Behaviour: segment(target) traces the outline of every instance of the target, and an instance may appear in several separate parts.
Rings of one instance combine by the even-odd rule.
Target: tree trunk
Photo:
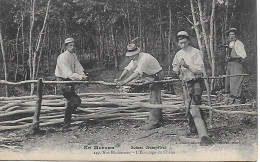
[[[37,78],[35,78],[36,76],[36,67],[37,57],[39,54],[40,47],[42,40],[42,36],[43,36],[46,25],[48,14],[50,6],[50,4],[51,0],[49,0],[47,5],[46,12],[42,28],[39,34],[37,43],[35,51],[33,53],[32,68],[31,79],[33,80]],[[31,84],[31,95],[33,95],[34,87],[35,87],[34,84]],[[33,15],[34,17],[34,12]],[[32,49],[31,50],[32,52]]]
[[[16,39],[15,49],[16,57],[16,64],[15,77],[15,81],[17,81],[17,77],[19,66],[19,59],[18,44],[19,33],[21,26],[22,25],[20,25],[17,30]]]
[[[206,49],[207,54],[209,61],[210,66],[212,67],[211,63],[212,65],[211,58],[210,49],[208,41],[208,37],[206,31],[206,25],[204,20],[205,18],[203,17],[203,13],[202,9],[201,0],[198,0],[198,4],[200,19],[202,30],[203,37]]]
[[[1,48],[3,59],[3,66],[5,78],[6,82],[8,79],[7,67],[6,60],[6,56],[4,48],[3,36],[2,35],[2,31],[1,27],[2,29],[2,24],[0,20],[0,42]],[[8,87],[9,86],[5,85],[5,93],[7,98],[9,95],[8,91]]]
[[[103,54],[102,45],[102,35],[100,34],[102,34],[101,30],[102,26],[101,22],[99,20],[98,25],[99,39],[99,56],[101,65],[103,65],[104,58],[101,56],[103,56],[102,52]]]
[[[204,49],[202,49],[201,37],[198,25],[200,24],[198,23],[195,15],[194,3],[193,0],[190,0],[191,10],[192,15],[193,19],[193,26],[195,30],[196,35],[198,43],[198,45],[200,49],[202,52],[203,55],[204,53]],[[204,55],[202,58],[204,59]]]
[[[211,61],[212,73],[212,77],[216,76],[215,75],[215,61],[214,46],[214,28],[215,12],[215,0],[213,0],[212,3],[212,10],[210,20],[210,36],[209,34],[210,40]],[[213,85],[214,81],[212,78],[211,83],[211,89],[213,89]]]
[[[118,70],[119,70],[119,63],[117,49],[117,44],[115,36],[114,27],[113,29],[113,24],[110,24],[111,30],[111,34],[112,40],[114,47],[114,51],[113,49],[114,53],[113,51],[114,54],[115,64],[115,69]]]
[[[140,44],[139,46],[142,50],[142,44],[143,40],[142,35],[142,21],[141,6],[141,1],[140,0],[138,1],[139,5],[138,8],[139,22],[139,34]]]
[[[171,0],[169,0],[168,6],[169,18],[169,26],[168,41],[168,72],[167,76],[171,75],[170,74],[171,68],[171,43],[172,27],[172,20],[171,5]]]
[[[160,36],[160,48],[161,46],[160,51],[160,58],[163,63],[165,60],[165,54],[163,48],[164,46],[163,41],[163,37],[162,24],[161,19],[162,17],[161,8],[159,5],[159,12],[158,10],[159,14],[159,22]]]
[[[129,32],[128,30],[129,38],[129,42],[127,43],[131,43],[132,38],[131,35],[131,27],[130,20],[129,7],[129,2],[130,1],[126,0],[127,2],[127,14],[128,24],[128,28]]]

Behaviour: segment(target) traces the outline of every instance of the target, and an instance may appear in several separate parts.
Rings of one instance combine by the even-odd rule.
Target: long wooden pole
[[[41,77],[38,81],[37,87],[37,91],[36,106],[33,120],[32,124],[29,129],[29,134],[35,134],[39,133],[40,130],[39,125],[40,109],[41,111],[42,96],[43,80]]]
[[[117,84],[116,83],[112,83],[101,81],[43,81],[44,84],[66,84],[70,83],[79,84],[100,84],[110,86],[117,86]],[[167,80],[155,81],[150,81],[138,83],[129,83],[126,85],[143,85],[157,83],[168,83],[172,82],[179,81],[179,79],[171,79]],[[35,80],[29,80],[18,82],[12,82],[4,80],[0,80],[0,84],[9,85],[19,85],[31,83],[36,83],[39,81]],[[216,77],[209,77],[209,79],[221,79],[227,77],[245,76],[247,76],[247,74],[238,74],[234,75],[223,75]],[[202,77],[203,79],[207,79],[206,77]]]

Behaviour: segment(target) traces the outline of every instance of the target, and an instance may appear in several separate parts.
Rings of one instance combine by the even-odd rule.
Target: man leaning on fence
[[[114,80],[120,85],[124,85],[128,83],[133,80],[143,76],[146,77],[150,78],[150,80],[158,81],[163,79],[163,73],[162,68],[157,60],[151,55],[147,53],[141,52],[140,48],[136,47],[135,44],[129,44],[127,47],[127,51],[126,56],[130,58],[130,62],[127,67],[126,66],[124,70],[119,78]],[[150,130],[161,126],[162,120],[162,109],[158,108],[159,109],[151,109],[149,116],[148,124],[143,127],[143,129]],[[150,103],[153,104],[161,104],[161,86],[163,86],[159,83],[155,83],[150,86]],[[125,77],[130,73],[132,73],[129,77],[124,80],[121,80]]]
[[[204,145],[213,144],[213,143],[207,134],[207,129],[206,125],[204,112],[196,106],[190,108],[192,100],[195,105],[201,105],[202,101],[201,97],[202,97],[203,86],[204,80],[201,78],[203,73],[204,68],[204,64],[202,58],[200,50],[190,46],[190,37],[186,31],[180,31],[176,36],[179,47],[180,46],[181,50],[177,52],[173,60],[172,67],[173,65],[173,71],[179,75],[179,77],[182,81],[183,87],[183,91],[185,103],[187,110],[188,120],[188,124],[190,128],[190,133],[195,134],[199,134],[201,140],[201,144]],[[189,99],[189,105],[187,103]]]
[[[229,49],[229,54],[227,57],[227,69],[226,74],[228,75],[232,75],[243,74],[243,69],[242,62],[246,57],[247,56],[244,48],[244,44],[239,40],[237,38],[237,34],[238,32],[236,28],[230,28],[226,33],[230,42],[228,47],[230,50]],[[244,77],[242,76],[234,76],[236,77],[232,77],[226,78],[226,86],[225,88],[226,92],[230,91],[230,97],[232,98],[231,103],[242,103],[246,102],[244,101],[241,95],[242,89],[242,84]]]
[[[63,47],[66,51],[64,52],[58,56],[55,72],[55,75],[57,79],[57,81],[61,81],[82,80],[87,78],[87,77],[84,72],[84,70],[76,56],[75,51],[75,40],[72,38],[66,38]],[[74,113],[75,112],[77,107],[81,104],[81,100],[77,94],[75,93],[74,86],[73,84],[59,84],[58,87],[59,92],[62,92],[63,96],[66,98],[65,109],[64,123],[62,131],[63,130],[64,131],[69,129],[71,122],[72,113]]]

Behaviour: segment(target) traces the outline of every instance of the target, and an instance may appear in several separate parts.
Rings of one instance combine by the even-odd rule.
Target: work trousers
[[[72,112],[76,110],[77,107],[81,104],[81,100],[77,94],[75,93],[74,86],[73,84],[58,84],[58,92],[61,93],[62,91],[62,95],[66,98],[65,108],[64,123],[63,127],[65,128],[70,126],[71,122]],[[68,81],[71,79],[64,79],[59,77],[58,76],[57,81]]]
[[[202,100],[201,98],[203,90],[204,82],[204,80],[202,78],[198,78],[194,80],[187,81],[187,85],[190,96],[192,100],[195,105],[200,105],[202,104]],[[188,124],[192,133],[197,133],[197,131],[196,126],[194,122],[193,117],[189,110],[188,117]],[[205,114],[200,108],[200,111],[201,117],[206,127]]]
[[[242,85],[244,77],[242,76],[237,76],[235,77],[227,77],[226,80],[226,91],[230,90],[230,96],[236,98],[240,98],[241,96],[242,89]],[[243,69],[241,61],[234,61],[232,62],[228,62],[227,67],[227,69],[226,74],[229,75],[243,74]]]

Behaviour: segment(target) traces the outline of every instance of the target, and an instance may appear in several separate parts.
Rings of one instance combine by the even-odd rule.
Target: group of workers
[[[189,124],[191,134],[199,134],[202,145],[209,145],[214,144],[211,140],[207,133],[207,129],[204,112],[195,105],[202,105],[202,95],[204,83],[203,75],[205,75],[205,69],[201,51],[195,48],[190,45],[190,35],[185,31],[181,31],[176,34],[176,39],[180,48],[181,48],[176,54],[172,63],[173,70],[179,77],[183,81],[182,84],[185,84],[187,93],[195,106],[191,107],[188,113],[188,126]],[[115,79],[116,83],[121,86],[125,85],[135,79],[145,76],[150,77],[155,81],[162,80],[164,77],[162,68],[156,58],[149,54],[144,52],[134,44],[129,44],[127,47],[127,51],[126,56],[131,60],[122,73],[119,78]],[[72,38],[66,38],[64,44],[65,52],[58,56],[55,74],[58,80],[66,81],[67,80],[81,80],[87,78],[82,67],[75,54],[75,40]],[[246,54],[243,43],[237,39],[238,32],[236,28],[230,28],[226,33],[229,40],[229,45],[225,46],[229,49],[230,53],[227,58],[227,69],[226,74],[230,75],[243,74],[242,64],[242,60],[246,58]],[[81,103],[79,96],[75,93],[73,84],[61,84],[59,86],[60,90],[66,99],[64,123],[63,126],[63,130],[69,129],[71,122],[71,115]],[[230,92],[231,103],[238,103],[241,95],[243,76],[237,76],[226,79],[226,88],[225,90]],[[163,123],[162,116],[162,108],[151,109],[149,116],[148,124],[142,127],[142,129],[149,130],[161,127]],[[162,84],[158,83],[153,83],[150,87],[150,104],[161,104],[161,92]]]

